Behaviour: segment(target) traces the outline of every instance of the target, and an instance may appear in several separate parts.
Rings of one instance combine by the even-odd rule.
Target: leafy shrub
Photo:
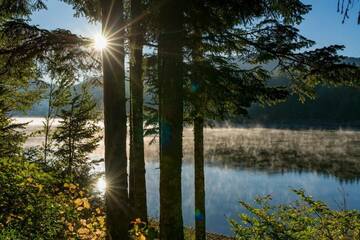
[[[352,210],[339,210],[341,211],[332,210],[324,203],[320,201],[315,201],[312,197],[308,196],[302,191],[292,190],[298,195],[299,199],[288,205],[270,206],[271,197],[260,198],[256,200],[256,207],[242,201],[241,204],[251,214],[240,214],[241,221],[229,220],[235,234],[236,240],[268,240],[272,239],[285,240],[307,240],[312,239],[321,240],[360,239],[360,212]]]
[[[13,158],[0,158],[0,239],[99,239],[104,239],[105,235],[105,219],[103,210],[101,207],[101,201],[74,183],[64,183],[56,177],[55,173],[49,172],[44,172],[39,165],[21,159]]]
[[[158,239],[159,235],[159,231],[154,226],[150,226],[153,225],[142,221],[138,218],[131,222],[131,228],[129,232],[130,236],[130,239],[135,240],[153,240]]]

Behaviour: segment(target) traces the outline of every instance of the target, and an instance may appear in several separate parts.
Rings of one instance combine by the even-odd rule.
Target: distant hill
[[[296,96],[291,96],[286,102],[270,107],[262,107],[258,105],[252,106],[249,110],[249,119],[239,122],[254,123],[275,126],[299,126],[322,127],[336,128],[337,127],[360,127],[360,90],[342,87],[340,88],[334,88],[320,87],[316,89],[317,97],[315,100],[308,100],[304,103],[299,102]]]
[[[249,115],[247,119],[239,118],[235,121],[243,123],[256,123],[275,126],[278,125],[284,125],[289,126],[293,125],[324,126],[360,126],[360,89],[354,89],[343,87],[336,88],[318,87],[316,90],[317,96],[315,100],[308,100],[303,104],[298,101],[297,97],[291,96],[286,102],[270,107],[262,107],[258,105],[253,105],[249,110]],[[47,109],[46,100],[42,100],[29,111],[25,116],[45,116]],[[103,97],[101,86],[92,87],[91,91],[100,109],[103,107],[102,101]],[[269,83],[273,85],[285,84],[289,80],[282,78],[275,78]],[[347,58],[345,62],[360,66],[360,58]],[[275,62],[264,65],[267,70],[272,70],[276,66]],[[150,102],[151,98],[148,94],[145,98],[145,102]],[[247,69],[251,65],[242,65]],[[20,112],[15,115],[25,115]],[[125,94],[129,97],[129,91]]]
[[[316,89],[316,100],[308,100],[303,103],[299,101],[297,96],[291,96],[284,102],[271,107],[264,107],[257,105],[253,105],[249,110],[249,115],[247,119],[241,118],[239,122],[245,123],[269,125],[274,126],[297,127],[295,126],[322,127],[336,128],[339,127],[353,127],[360,128],[360,88],[337,87],[337,88],[323,86]],[[289,80],[282,78],[274,78],[270,84],[278,85],[285,84]],[[355,65],[360,66],[360,58],[346,58],[344,62]],[[273,68],[274,64],[264,67],[267,68]]]

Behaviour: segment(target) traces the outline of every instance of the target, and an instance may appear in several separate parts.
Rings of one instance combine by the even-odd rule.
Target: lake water
[[[287,203],[297,198],[289,189],[303,189],[317,200],[325,201],[333,208],[343,207],[343,200],[346,199],[346,209],[360,209],[360,132],[348,130],[325,131],[317,130],[307,130],[299,131],[258,128],[239,128],[205,129],[205,149],[206,165],[205,169],[206,213],[207,227],[208,231],[231,235],[231,231],[227,218],[237,218],[238,213],[243,211],[239,204],[239,199],[251,203],[256,196],[273,195],[273,204]],[[184,129],[184,162],[182,170],[183,208],[184,223],[189,226],[194,226],[194,174],[192,154],[193,148],[192,129]],[[159,177],[158,148],[156,144],[150,146],[145,144],[147,192],[149,216],[159,218]],[[93,158],[103,158],[103,142],[91,156]],[[41,143],[41,137],[29,139],[27,146],[34,146]],[[36,129],[37,125],[35,120],[28,129]],[[151,138],[146,138],[145,142],[150,142]]]

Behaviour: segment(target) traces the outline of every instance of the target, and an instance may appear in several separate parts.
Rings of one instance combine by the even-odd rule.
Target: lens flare
[[[96,184],[96,187],[97,191],[102,192],[100,193],[105,193],[106,189],[106,183],[105,178],[99,178]]]

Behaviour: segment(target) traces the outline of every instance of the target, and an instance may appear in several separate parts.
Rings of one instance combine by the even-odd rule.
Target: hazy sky
[[[337,4],[337,0],[303,0],[304,3],[313,5],[313,9],[309,14],[305,16],[305,20],[299,27],[303,35],[317,42],[317,47],[333,44],[338,44],[345,45],[346,49],[341,54],[354,57],[360,57],[360,25],[357,25],[357,16],[360,6],[355,5],[351,12],[351,18],[347,20],[345,24],[342,24],[342,16],[336,12]],[[56,0],[48,0],[48,11],[41,11],[34,14],[32,18],[33,23],[40,25],[42,27],[51,29],[58,28],[64,28],[69,29],[75,33],[90,37],[101,31],[100,30],[100,26],[87,23],[86,19],[82,18],[74,18],[72,8],[67,5]]]

